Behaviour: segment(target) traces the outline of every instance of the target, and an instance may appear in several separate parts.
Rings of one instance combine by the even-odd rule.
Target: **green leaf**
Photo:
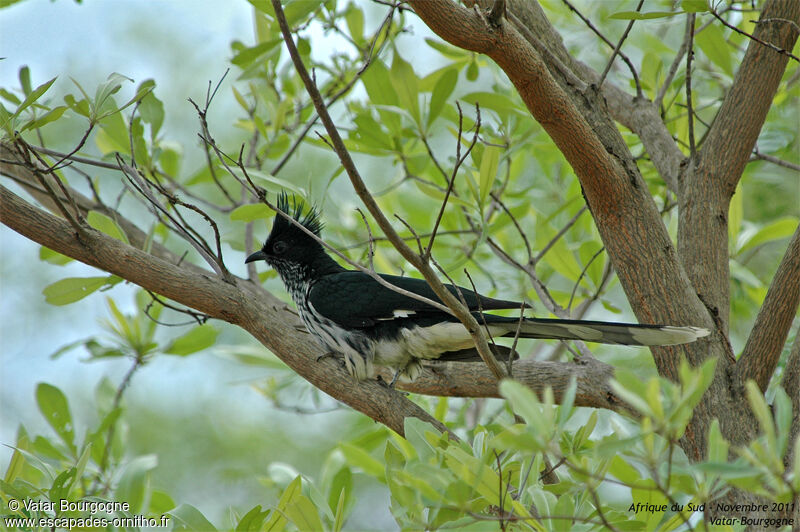
[[[276,509],[270,518],[264,526],[263,530],[270,532],[276,532],[285,530],[287,522],[284,512],[287,505],[292,503],[297,496],[301,494],[302,486],[302,477],[298,474],[291,483],[287,486],[278,502]]]
[[[633,11],[623,11],[612,14],[608,18],[612,19],[633,20],[645,20],[670,17],[681,14],[681,12],[664,12],[658,11],[641,13]]]
[[[335,511],[335,517],[333,527],[333,532],[340,532],[343,526],[345,518],[345,505],[347,497],[347,493],[345,489],[342,489],[340,493],[339,499]]]
[[[46,383],[41,383],[37,385],[36,394],[36,400],[40,411],[48,423],[73,452],[76,450],[74,442],[74,429],[68,402],[66,396],[56,387]]]
[[[419,124],[420,113],[419,106],[419,99],[418,78],[412,66],[399,55],[399,53],[395,52],[390,73],[390,78],[399,98],[399,104],[410,113],[416,123]]]
[[[739,254],[756,247],[769,242],[786,238],[792,235],[798,226],[798,219],[795,217],[785,217],[771,223],[759,230],[753,235],[744,241],[738,251]]]
[[[730,202],[728,219],[729,245],[731,249],[735,249],[735,243],[742,227],[743,213],[743,195],[741,182],[740,180],[736,187],[735,192]]]
[[[429,105],[428,126],[438,117],[441,112],[444,105],[454,89],[458,79],[458,70],[451,68],[444,71],[434,87],[432,93]]]
[[[425,43],[449,59],[462,60],[470,57],[471,52],[452,46],[431,38],[425,38]]]
[[[473,58],[469,63],[467,67],[465,76],[468,81],[475,81],[478,77],[479,73],[479,69],[477,63],[477,61]]]
[[[265,519],[270,515],[270,510],[262,511],[260,505],[257,505],[246,513],[239,521],[236,526],[235,532],[256,532],[260,531]]]
[[[724,71],[728,76],[733,76],[733,61],[732,52],[733,48],[727,43],[723,34],[722,26],[718,24],[710,24],[701,32],[695,36],[695,41],[705,56]]]
[[[303,197],[307,195],[306,191],[302,188],[286,180],[278,178],[268,173],[253,169],[247,169],[247,174],[253,182],[271,192],[279,192],[287,190]],[[231,167],[234,174],[242,181],[246,181],[245,175],[239,167]]]
[[[291,0],[283,6],[285,16],[289,25],[290,26],[294,26],[304,21],[308,16],[310,14],[320,7],[320,2],[310,2],[306,0]]]
[[[175,531],[186,530],[190,530],[200,532],[207,532],[216,531],[216,529],[198,509],[188,504],[182,504],[168,513],[174,521],[173,526]]]
[[[522,417],[530,429],[528,432],[534,434],[539,441],[540,445],[544,445],[550,438],[554,431],[554,427],[552,421],[552,416],[547,416],[545,411],[547,407],[541,403],[535,393],[527,387],[516,381],[509,379],[504,379],[500,385],[500,393],[509,402],[512,409],[516,414]]]
[[[185,356],[207,348],[214,344],[219,333],[211,324],[204,324],[196,327],[184,335],[176,339],[165,349],[164,353]]]
[[[23,454],[15,447],[3,480],[6,484],[12,484],[17,477],[22,471],[25,464],[25,459]]]
[[[500,157],[502,150],[498,146],[487,145],[481,159],[479,174],[479,196],[481,205],[484,205],[496,177],[499,164]]]
[[[511,113],[521,114],[526,111],[520,107],[520,105],[506,95],[497,93],[480,91],[467,94],[462,99],[473,105],[477,103],[481,109],[489,109],[495,111],[502,117],[508,116]]]
[[[398,105],[398,96],[391,79],[389,71],[384,63],[379,60],[374,60],[361,78],[370,100],[371,104]]]
[[[686,12],[690,13],[705,12],[709,11],[708,0],[681,0],[681,9]]]
[[[708,444],[708,462],[725,462],[728,457],[729,444],[722,434],[720,428],[718,419],[714,418],[709,429]]]
[[[40,117],[30,121],[21,127],[19,131],[24,131],[30,129],[36,129],[41,127],[60,118],[68,108],[67,106],[57,106]]]
[[[359,468],[367,474],[381,480],[385,477],[385,469],[382,463],[373,457],[363,449],[347,442],[342,442],[339,447],[351,467]]]
[[[364,12],[353,4],[350,4],[345,14],[345,20],[347,24],[349,34],[356,43],[363,41],[364,27]]]
[[[291,503],[288,503],[284,511],[291,522],[295,524],[299,530],[318,531],[324,530],[318,513],[312,501],[303,494],[298,494]]]
[[[11,118],[17,117],[23,111],[35,102],[50,88],[57,78],[54,78],[40,85],[26,96],[25,100],[18,106]]]
[[[151,138],[155,138],[163,123],[165,115],[163,103],[154,95],[153,90],[155,87],[155,83],[151,78],[138,85],[137,94],[142,94],[144,95],[140,100],[138,111],[144,122],[150,124],[151,130]]]
[[[262,203],[256,204],[248,204],[239,206],[230,213],[230,219],[233,221],[238,221],[251,222],[258,219],[269,219],[275,214],[268,206]]]
[[[56,265],[64,265],[73,261],[73,259],[48,248],[44,246],[40,246],[39,255],[40,260]]]
[[[130,505],[130,511],[135,514],[143,513],[146,508],[145,504],[148,498],[150,473],[157,465],[158,461],[156,455],[151,454],[134,458],[127,466],[115,490],[115,500],[128,502]]]
[[[87,222],[94,228],[118,240],[128,243],[128,240],[126,235],[113,219],[97,211],[91,210],[87,216]]]
[[[111,100],[112,95],[118,92],[124,82],[133,82],[133,80],[121,74],[114,72],[108,76],[107,80],[99,85],[96,90],[93,105],[94,116],[95,120],[99,120],[109,113],[114,113],[118,111],[115,105],[113,111],[107,111],[107,106]]]
[[[29,95],[32,90],[30,75],[30,69],[26,64],[19,69],[18,76],[22,90],[25,95]]]
[[[437,439],[442,434],[432,424],[415,417],[406,417],[404,421],[404,433],[406,438],[412,445],[416,451],[420,459],[424,460],[435,455],[436,451],[435,447],[431,443],[426,435],[431,434]]]
[[[762,431],[764,432],[770,442],[774,444],[775,434],[775,428],[772,416],[770,410],[762,393],[757,384],[753,381],[746,382],[746,390],[747,398],[754,415],[758,421]]]

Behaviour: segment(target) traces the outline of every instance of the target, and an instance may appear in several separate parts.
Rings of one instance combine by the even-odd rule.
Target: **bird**
[[[427,282],[417,278],[346,269],[332,258],[321,243],[322,222],[319,210],[292,196],[280,192],[276,204],[277,210],[271,230],[262,248],[246,257],[245,263],[264,261],[276,271],[294,302],[308,332],[317,339],[324,351],[320,358],[330,355],[342,358],[347,371],[358,381],[374,377],[376,365],[386,367],[394,372],[389,386],[393,387],[399,378],[403,383],[416,380],[422,372],[422,361],[482,361],[471,335],[456,317],[425,302],[400,292],[412,293],[435,302],[442,303]],[[507,337],[582,341],[609,344],[652,346],[675,345],[693,342],[710,334],[707,329],[697,327],[503,316],[485,311],[527,308],[519,302],[492,298],[478,294],[473,290],[445,283],[446,289],[463,301],[479,323],[485,325],[492,338]],[[492,343],[491,348],[499,359],[519,358],[512,348]]]

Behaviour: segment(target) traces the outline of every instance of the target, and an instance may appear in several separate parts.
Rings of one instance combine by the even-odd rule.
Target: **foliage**
[[[403,530],[429,529],[642,530],[706,529],[698,517],[705,504],[734,487],[790,504],[800,490],[800,442],[794,441],[792,475],[784,475],[783,459],[790,450],[791,404],[782,388],[771,389],[772,406],[754,386],[746,394],[760,425],[760,437],[743,447],[726,442],[716,421],[709,427],[709,457],[691,463],[677,445],[715,370],[714,360],[698,368],[682,366],[678,383],[655,376],[650,360],[642,353],[617,372],[615,390],[633,409],[631,417],[573,407],[575,383],[556,406],[552,391],[541,397],[510,380],[500,386],[505,402],[493,413],[474,401],[416,398],[462,438],[458,442],[415,419],[406,420],[406,440],[378,426],[337,444],[313,478],[281,465],[264,474],[264,483],[280,488],[278,497],[251,508],[235,508],[220,527],[241,530],[342,530],[360,493],[383,485],[391,495],[388,510]],[[425,37],[427,59],[437,66],[429,71],[399,44],[413,19],[408,13],[351,3],[287,2],[287,21],[298,32],[298,47],[342,125],[347,146],[372,173],[370,185],[382,207],[403,217],[396,225],[406,238],[425,244],[430,235],[410,228],[430,227],[451,182],[455,148],[461,131],[481,135],[453,186],[433,251],[438,263],[456,281],[465,282],[468,267],[485,291],[533,300],[537,294],[522,271],[529,265],[548,289],[541,310],[622,314],[625,304],[571,171],[503,75],[482,57]],[[50,93],[54,78],[34,87],[28,67],[19,69],[19,90],[0,88],[0,129],[5,139],[19,136],[33,145],[66,119],[80,117],[84,129],[73,131],[75,151],[107,164],[133,160],[146,179],[184,198],[148,219],[148,242],[173,246],[171,216],[189,216],[204,241],[216,236],[228,257],[246,250],[244,235],[274,216],[264,205],[242,197],[242,182],[248,178],[271,193],[284,189],[324,204],[332,243],[362,243],[344,251],[354,260],[374,260],[378,270],[400,272],[408,266],[362,225],[325,140],[308,132],[316,117],[296,73],[288,64],[270,2],[252,0],[256,42],[233,42],[231,63],[237,79],[218,86],[199,109],[201,113],[228,89],[242,110],[235,123],[251,140],[240,153],[238,145],[214,144],[207,124],[200,123],[209,163],[195,168],[162,130],[166,113],[153,80],[140,81],[129,98],[118,96],[132,80],[115,72],[92,92],[79,84],[59,102]],[[116,385],[104,378],[95,389],[96,420],[83,426],[75,421],[64,392],[45,382],[36,387],[36,402],[52,432],[32,437],[21,424],[0,488],[2,516],[74,518],[169,518],[173,530],[213,530],[204,512],[153,486],[152,473],[161,466],[156,455],[134,453],[129,446],[124,397],[132,375],[156,356],[189,356],[206,348],[225,352],[216,340],[227,324],[210,324],[194,313],[192,329],[173,338],[158,337],[164,301],[142,291],[136,295],[136,314],[125,315],[108,296],[108,337],[85,339],[62,348],[54,356],[79,348],[91,359],[130,359],[130,372]],[[729,212],[734,335],[748,330],[780,256],[780,245],[798,224],[797,183],[787,169],[759,159],[747,168]],[[657,25],[660,40],[649,32],[633,33],[627,43],[641,56],[641,86],[651,99],[662,85],[679,42],[680,12],[706,12],[705,3],[684,1],[679,11],[635,13],[606,2],[592,4],[592,16],[614,31],[631,20]],[[718,109],[746,41],[744,36],[711,22],[697,36],[698,139]],[[798,83],[785,82],[758,145],[759,153],[797,162],[796,116],[786,111],[798,102]],[[100,291],[113,291],[119,276],[65,277],[43,289],[43,296],[52,305],[67,305]],[[671,134],[685,147],[689,139],[683,76],[668,81],[662,112]],[[299,387],[282,364],[239,346],[229,350],[238,363],[270,367],[276,376],[260,388],[278,407],[288,385]],[[625,136],[674,236],[675,201],[633,134]],[[127,508],[98,514],[83,510],[11,509],[10,500],[127,502]],[[589,31],[563,7],[544,1],[579,57],[602,68],[605,58],[577,49]],[[90,226],[125,242],[126,236],[115,218],[93,210],[86,218]],[[89,192],[110,202],[123,188],[90,175]],[[64,183],[83,179],[63,165],[67,157],[43,156]],[[315,40],[324,36],[343,45],[327,57],[317,51]],[[184,208],[186,204],[213,212],[214,228]],[[69,259],[42,247],[41,260],[63,266]],[[610,75],[620,85],[631,83],[622,69]],[[281,294],[271,271],[260,277]],[[535,349],[560,357],[560,347]],[[482,413],[470,422],[466,413],[475,407]],[[787,77],[797,77],[796,63]],[[556,471],[558,483],[546,481]]]

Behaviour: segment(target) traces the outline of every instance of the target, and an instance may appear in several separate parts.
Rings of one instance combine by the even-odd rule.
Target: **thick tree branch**
[[[716,315],[722,332],[727,332],[729,318],[728,219],[729,203],[755,145],[787,64],[789,58],[752,40],[748,46],[733,83],[697,155],[685,168],[679,198],[680,215],[678,233],[678,252],[697,292],[711,312]],[[784,49],[791,50],[798,37],[798,30],[790,23],[759,23],[755,32],[756,37]],[[765,5],[760,19],[778,18],[800,23],[800,3],[796,0],[770,0]]]
[[[800,302],[800,225],[790,241],[786,252],[771,283],[748,340],[736,366],[736,370],[740,383],[753,378],[764,392],[765,391],[776,368],[784,345]]]
[[[566,48],[561,37],[549,21],[538,3],[525,0],[511,0],[509,10],[509,18],[515,27],[540,55],[549,70],[564,91],[571,95],[576,106],[584,99],[585,85],[598,84],[600,79],[600,73],[573,57]],[[599,88],[611,115],[617,121],[638,135],[658,172],[672,191],[677,192],[680,163],[684,158],[660,116],[660,107],[644,97],[630,95],[614,84],[607,81]],[[573,78],[579,78],[584,85],[575,82]]]
[[[528,359],[518,360],[513,363],[513,377],[540,394],[548,387],[552,388],[558,403],[569,384],[571,378],[575,378],[578,386],[576,394],[575,405],[623,411],[631,411],[616,395],[608,384],[614,373],[613,367],[592,357],[582,357],[578,363],[563,363]],[[463,397],[499,397],[497,380],[485,366],[480,364],[459,362],[427,364],[421,376],[412,383],[403,384],[403,390],[429,395]],[[391,374],[387,369],[381,374],[387,378],[391,378]],[[451,378],[455,373],[459,376],[458,381]]]
[[[800,435],[800,330],[797,330],[795,337],[784,371],[781,385],[791,399],[792,405],[793,418],[790,428],[789,448],[784,459],[784,465],[788,468],[792,467],[794,456],[794,448],[793,444]]]
[[[642,322],[713,327],[711,320],[691,290],[651,196],[631,162],[626,160],[624,152],[610,154],[581,114],[553,78],[537,53],[511,24],[505,23],[496,28],[488,26],[481,16],[448,0],[411,0],[412,7],[433,31],[453,45],[488,55],[506,72],[534,117],[544,128],[572,166],[580,180],[588,203],[613,263],[636,315]],[[695,364],[708,356],[707,341],[700,341],[697,345],[653,349],[659,369],[663,374],[673,377],[677,375],[678,354],[685,351]],[[605,128],[607,135],[619,135]]]

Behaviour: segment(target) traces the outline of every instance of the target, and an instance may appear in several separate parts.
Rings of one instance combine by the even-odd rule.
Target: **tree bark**
[[[622,95],[613,88],[598,93],[591,85],[583,86],[581,81],[593,82],[595,73],[570,58],[536,3],[511,1],[508,19],[490,23],[479,6],[468,9],[448,0],[409,0],[413,8],[430,29],[450,44],[489,56],[503,69],[533,116],[548,133],[576,173],[608,254],[635,314],[641,321],[706,327],[712,330],[711,337],[686,346],[651,349],[660,374],[675,380],[682,355],[694,366],[712,356],[718,359],[715,379],[695,411],[680,444],[690,459],[697,462],[708,457],[707,436],[712,419],[718,418],[724,436],[735,445],[745,445],[756,436],[757,424],[742,392],[743,382],[736,378],[734,356],[727,336],[728,304],[727,212],[729,200],[742,173],[786,65],[787,58],[751,41],[734,83],[696,160],[689,163],[679,185],[681,212],[679,232],[680,254],[675,250],[632,157],[610,117],[601,96],[605,96],[616,117],[640,135],[665,181],[675,190],[677,168],[683,159],[651,103]],[[758,25],[757,36],[789,51],[797,38],[799,1],[775,0],[767,2],[761,17],[773,22]],[[734,489],[726,497],[732,501],[755,501],[757,497]],[[792,300],[784,308],[798,308]],[[627,113],[620,107],[629,101]],[[634,115],[647,120],[636,122]],[[791,265],[782,269],[792,273]],[[749,97],[757,100],[751,107]]]

